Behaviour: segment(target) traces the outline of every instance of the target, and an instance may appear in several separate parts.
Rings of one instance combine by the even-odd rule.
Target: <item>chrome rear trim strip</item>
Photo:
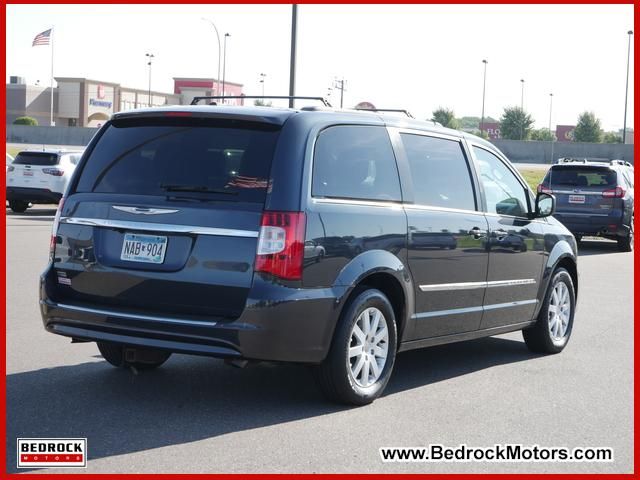
[[[473,282],[455,283],[439,284],[421,285],[419,286],[420,290],[424,292],[461,290],[483,288],[504,287],[525,285],[537,283],[535,279],[516,279],[512,280],[493,281],[483,282]]]
[[[146,231],[168,233],[178,233],[217,236],[258,238],[259,232],[255,231],[231,229],[182,225],[170,224],[152,223],[129,221],[106,219],[90,218],[62,217],[60,223],[122,229],[140,231]]]
[[[65,304],[56,304],[51,307],[61,309],[107,316],[120,318],[168,323],[204,326],[215,326],[216,322],[197,321],[178,319],[156,316],[117,312],[106,310],[83,307],[76,306]]]

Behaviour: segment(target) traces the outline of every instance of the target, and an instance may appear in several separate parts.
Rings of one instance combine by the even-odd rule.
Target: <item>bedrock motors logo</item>
[[[86,467],[87,455],[87,438],[19,438],[17,441],[17,468],[51,468]]]

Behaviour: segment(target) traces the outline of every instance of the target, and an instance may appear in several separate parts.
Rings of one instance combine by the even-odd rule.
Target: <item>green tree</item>
[[[22,116],[24,117],[19,117],[14,120],[13,124],[16,125],[21,125],[38,126],[38,122],[35,118],[26,116]]]
[[[607,132],[603,134],[602,142],[605,143],[621,143],[622,139],[617,133],[613,132]]]
[[[471,131],[475,129],[479,131],[481,118],[473,116],[464,116],[457,119],[459,124],[460,129]],[[499,121],[489,116],[484,117],[484,123],[497,123]]]
[[[459,125],[453,111],[442,107],[440,107],[433,112],[433,116],[431,120],[437,122],[446,127],[454,129],[458,129]]]
[[[578,117],[578,121],[574,133],[574,141],[579,142],[587,142],[598,143],[602,141],[602,132],[600,120],[595,115],[593,112],[584,112]]]
[[[522,109],[519,107],[506,107],[500,120],[500,131],[502,139],[520,140],[524,140],[528,139],[532,129],[533,121],[532,117]]]
[[[540,128],[542,129],[532,130],[530,137],[531,140],[544,141],[556,141],[556,136],[547,128]]]
[[[263,106],[270,107],[272,106],[272,102],[268,101],[268,102],[262,99],[257,99],[254,101],[254,105],[257,106]]]

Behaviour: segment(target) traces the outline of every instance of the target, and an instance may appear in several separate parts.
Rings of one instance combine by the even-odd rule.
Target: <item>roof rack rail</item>
[[[302,96],[278,96],[248,95],[232,96],[226,95],[224,96],[197,96],[193,98],[191,105],[198,105],[199,102],[203,100],[216,100],[237,99],[280,99],[293,100],[313,100],[321,102],[326,107],[331,107],[331,105],[324,97]],[[214,101],[213,104],[217,104]]]
[[[610,161],[611,166],[612,165],[621,165],[629,167],[633,167],[633,166],[630,162],[619,159],[614,159]]]
[[[368,108],[354,108],[354,110],[363,111],[381,112],[384,113],[402,113],[406,115],[406,116],[410,118],[414,118],[412,114],[408,111],[405,109],[388,109]]]
[[[585,158],[584,158],[583,158],[561,157],[563,158],[558,158],[557,162],[558,164],[565,163],[587,163],[587,159]]]

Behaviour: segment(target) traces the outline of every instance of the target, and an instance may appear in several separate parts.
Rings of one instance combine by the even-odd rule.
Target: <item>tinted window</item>
[[[42,152],[20,152],[16,157],[13,163],[19,165],[31,165],[46,166],[57,165],[59,161],[59,158],[57,154],[48,153]]]
[[[501,215],[520,216],[526,216],[528,212],[527,194],[525,189],[511,170],[495,155],[481,148],[474,147],[474,152],[477,159],[480,172],[480,179],[482,183],[487,205],[487,211],[490,213],[496,213]]]
[[[606,167],[597,167],[583,168],[567,166],[554,166],[549,171],[545,178],[545,183],[549,185],[573,187],[615,187],[617,183],[617,176],[616,172]]]
[[[401,197],[399,179],[394,154],[385,127],[363,126],[336,126],[324,130],[318,137],[315,147],[312,189],[313,196],[387,201],[400,201]]]
[[[77,188],[77,192],[94,192],[151,195],[208,196],[229,200],[263,202],[267,191],[271,163],[278,132],[271,127],[233,122],[224,122],[199,119],[178,119],[150,120],[127,121],[111,124],[99,140],[84,167]]]
[[[475,203],[474,192],[467,162],[459,141],[409,134],[401,134],[402,141],[408,158],[414,189],[415,203],[426,205],[469,210],[475,210]]]

